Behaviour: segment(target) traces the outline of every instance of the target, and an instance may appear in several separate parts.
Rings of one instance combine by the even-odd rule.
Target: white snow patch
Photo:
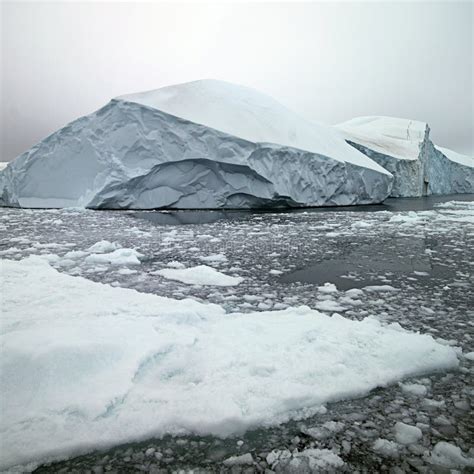
[[[352,321],[337,315],[330,317],[306,307],[292,308],[282,311],[226,314],[220,306],[200,303],[190,299],[176,300],[102,284],[60,273],[38,256],[18,261],[1,260],[2,290],[0,382],[3,415],[0,420],[2,436],[2,469],[32,461],[39,462],[152,436],[189,432],[226,436],[262,424],[274,424],[314,414],[327,402],[366,394],[374,388],[425,372],[456,367],[458,363],[455,349],[437,343],[431,336],[412,333],[391,325],[385,326],[374,318]],[[338,462],[336,455],[307,450],[304,458],[307,463]]]
[[[240,284],[244,279],[241,277],[235,277],[224,274],[211,267],[204,265],[197,266],[183,269],[164,269],[153,272],[166,278],[188,284],[222,286],[234,286]]]

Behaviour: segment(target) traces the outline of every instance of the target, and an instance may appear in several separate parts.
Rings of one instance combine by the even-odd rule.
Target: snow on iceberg
[[[0,380],[2,449],[1,469],[30,462],[36,463],[128,441],[170,433],[207,433],[225,436],[261,424],[274,424],[299,416],[316,413],[325,402],[364,394],[376,387],[395,382],[405,377],[441,369],[451,369],[458,365],[455,348],[436,342],[431,336],[408,332],[395,325],[385,326],[373,318],[353,322],[338,315],[330,317],[305,307],[291,308],[282,311],[228,314],[218,305],[200,303],[189,299],[175,300],[124,288],[117,288],[57,272],[40,257],[30,257],[20,261],[1,260],[2,290]]]
[[[356,118],[340,124],[336,126],[348,143],[375,161],[394,175],[394,181],[391,197],[411,197],[436,194],[474,193],[474,158],[462,155],[445,148],[439,147],[433,144],[429,136],[430,129],[427,123],[416,121],[390,117],[373,116]]]
[[[13,161],[0,175],[0,205],[38,208],[82,206],[92,208],[134,209],[173,208],[253,208],[265,206],[291,207],[365,204],[381,202],[389,195],[393,178],[385,169],[346,143],[332,127],[317,125],[300,117],[271,98],[251,89],[216,80],[203,80],[162,88],[154,91],[117,97],[96,112],[78,119],[48,137]]]

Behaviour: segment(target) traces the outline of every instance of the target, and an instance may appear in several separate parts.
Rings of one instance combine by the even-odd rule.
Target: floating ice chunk
[[[348,309],[344,307],[335,301],[333,300],[323,300],[322,301],[318,301],[315,305],[316,309],[321,310],[319,311],[334,312],[342,312],[347,310]]]
[[[17,253],[21,253],[21,249],[20,249],[16,247],[12,247],[5,250],[0,251],[0,255],[11,255]]]
[[[396,214],[392,216],[389,220],[390,223],[399,223],[407,225],[417,224],[420,220],[424,219],[417,213],[413,211],[409,211],[408,213],[404,214]]]
[[[237,466],[252,465],[253,463],[253,458],[250,452],[245,454],[237,456],[231,456],[231,457],[224,460],[223,463],[226,466]]]
[[[332,283],[326,282],[323,286],[319,286],[317,290],[321,293],[329,294],[338,292],[336,285]]]
[[[463,354],[464,358],[470,360],[470,361],[474,361],[474,352],[468,352],[470,353]]]
[[[460,448],[448,442],[441,441],[435,445],[428,460],[429,461],[434,464],[449,468],[457,468],[474,467],[474,458],[470,458],[465,456]]]
[[[397,292],[400,290],[389,285],[373,285],[371,286],[367,286],[363,288],[363,290],[371,292]]]
[[[88,252],[93,253],[99,253],[97,254],[112,252],[120,247],[119,243],[113,242],[113,243],[106,240],[102,240],[98,242],[97,242],[87,249]]]
[[[178,269],[182,269],[186,267],[185,266],[183,263],[176,261],[171,261],[171,262],[166,263],[167,267]]]
[[[129,275],[137,273],[137,270],[135,270],[127,268],[121,268],[116,272],[122,275]]]
[[[222,286],[234,286],[240,284],[244,279],[241,277],[235,277],[224,274],[211,267],[204,265],[197,266],[183,269],[165,269],[159,270],[153,273],[173,280],[188,284]]]
[[[87,264],[104,263],[108,263],[114,265],[140,265],[139,257],[144,256],[135,249],[121,248],[109,253],[94,253],[86,257],[85,261]]]
[[[392,458],[398,458],[399,454],[399,445],[392,441],[385,439],[379,438],[374,442],[373,447],[374,451],[382,456]]]
[[[401,383],[399,384],[403,392],[407,393],[411,395],[421,396],[425,396],[427,393],[427,387],[423,385],[419,384],[405,384]]]
[[[225,262],[227,261],[227,257],[223,254],[211,254],[213,255],[203,256],[199,257],[199,259],[205,262],[211,262],[209,263],[218,262]]]
[[[358,298],[364,296],[364,292],[362,290],[357,288],[353,288],[346,291],[345,294],[351,298]]]
[[[445,406],[445,401],[443,400],[437,400],[425,398],[423,401],[423,405],[426,407],[431,408],[440,408]]]
[[[271,269],[269,272],[269,274],[274,275],[281,275],[283,272],[279,270],[275,269]]]
[[[303,428],[302,432],[308,435],[315,439],[322,440],[327,438],[343,430],[345,425],[341,422],[330,421],[325,423],[320,427]]]
[[[422,431],[418,427],[409,425],[401,422],[397,422],[394,429],[395,431],[395,436],[398,443],[406,445],[415,443],[422,438]]]
[[[70,251],[65,254],[63,258],[70,259],[77,259],[82,258],[88,255],[88,252],[79,250],[75,250],[77,251]]]

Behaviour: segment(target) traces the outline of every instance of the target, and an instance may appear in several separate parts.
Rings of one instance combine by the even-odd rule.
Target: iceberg
[[[448,149],[437,146],[430,139],[430,129],[427,123],[411,120],[389,117],[372,116],[356,118],[340,124],[336,126],[348,143],[385,168],[394,176],[394,180],[391,197],[413,197],[437,194],[474,193],[474,158],[462,155]]]
[[[33,208],[83,207],[97,209],[155,209],[159,208],[192,209],[328,206],[380,203],[390,194],[393,178],[383,167],[350,145],[331,127],[312,123],[265,95],[249,88],[215,80],[200,80],[147,92],[117,97],[97,111],[72,122],[51,135],[18,157],[0,172],[0,205]]]

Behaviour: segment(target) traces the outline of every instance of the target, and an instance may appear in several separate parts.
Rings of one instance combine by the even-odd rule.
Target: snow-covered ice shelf
[[[43,257],[33,256],[19,261],[2,260],[2,356],[0,360],[2,383],[2,468],[61,457],[100,447],[162,434],[191,432],[229,435],[253,426],[279,423],[294,417],[306,416],[324,409],[325,402],[362,395],[373,389],[413,375],[457,367],[458,360],[455,348],[438,343],[430,336],[406,331],[397,324],[385,325],[370,317],[355,322],[338,315],[328,316],[304,306],[279,311],[226,314],[220,305],[200,303],[190,299],[176,300],[107,285],[61,273],[51,267]]]

